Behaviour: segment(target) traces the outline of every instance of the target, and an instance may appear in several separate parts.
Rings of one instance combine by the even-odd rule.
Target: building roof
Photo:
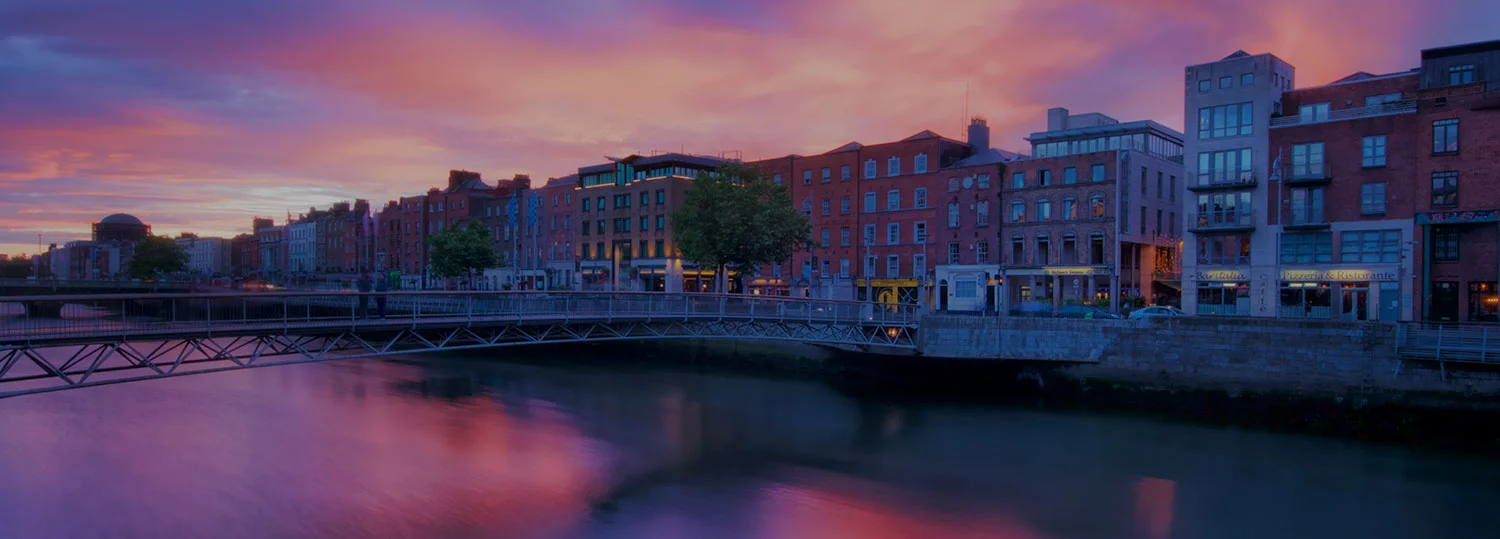
[[[1115,124],[1075,128],[1063,130],[1049,131],[1033,133],[1025,139],[1033,143],[1066,140],[1074,138],[1142,132],[1155,132],[1165,138],[1181,143],[1185,137],[1179,132],[1149,119]]]
[[[844,145],[824,153],[828,154],[845,152],[857,150],[863,148],[863,144],[856,141],[852,141]]]
[[[1227,60],[1238,58],[1249,57],[1250,54],[1240,49],[1222,59]]]
[[[976,166],[994,164],[1013,161],[1021,157],[1021,155],[1014,152],[993,148],[989,148],[980,151],[971,156],[954,163],[949,167],[952,168]]]
[[[1500,40],[1479,42],[1442,47],[1422,50],[1421,57],[1423,60],[1447,57],[1464,55],[1476,53],[1500,50]]]
[[[135,226],[145,226],[143,222],[134,216],[123,213],[115,213],[101,219],[100,224],[130,225]]]

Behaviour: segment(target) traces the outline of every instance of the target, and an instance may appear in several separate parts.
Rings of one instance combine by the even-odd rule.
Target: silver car
[[[1173,317],[1186,316],[1184,312],[1173,307],[1167,306],[1151,306],[1138,309],[1130,313],[1129,319],[1134,320],[1155,317]]]

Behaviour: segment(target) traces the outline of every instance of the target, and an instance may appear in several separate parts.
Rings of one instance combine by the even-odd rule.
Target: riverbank
[[[571,363],[622,369],[664,369],[773,378],[814,379],[852,396],[901,404],[916,402],[957,406],[993,406],[1028,409],[1117,413],[1209,425],[1232,426],[1500,454],[1500,395],[1452,390],[1365,388],[1324,384],[1276,384],[1239,377],[1187,376],[1097,365],[1071,365],[1048,361],[1009,361],[877,355],[841,351],[799,343],[722,340],[679,340],[574,344],[539,347],[506,358],[510,361],[554,365],[561,356]]]

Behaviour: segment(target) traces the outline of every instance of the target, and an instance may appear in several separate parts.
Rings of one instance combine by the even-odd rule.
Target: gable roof
[[[941,138],[939,135],[929,130],[924,130],[920,132],[901,140],[903,142],[936,138]]]
[[[863,144],[856,141],[852,141],[837,148],[836,148],[824,153],[828,154],[854,151],[863,148]]]
[[[1233,53],[1222,59],[1227,60],[1238,58],[1249,57],[1250,55],[1246,52],[1242,50],[1237,50]]]

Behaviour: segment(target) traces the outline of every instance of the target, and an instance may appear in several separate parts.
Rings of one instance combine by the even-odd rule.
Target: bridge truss
[[[818,300],[690,294],[614,293],[387,293],[387,318],[374,317],[374,294],[338,293],[100,296],[0,298],[0,303],[50,302],[54,307],[38,312],[60,312],[60,319],[0,318],[0,398],[83,387],[258,367],[449,350],[464,350],[565,342],[724,338],[774,340],[863,347],[915,348],[915,311],[909,306],[887,306]],[[70,306],[56,309],[58,301]]]

